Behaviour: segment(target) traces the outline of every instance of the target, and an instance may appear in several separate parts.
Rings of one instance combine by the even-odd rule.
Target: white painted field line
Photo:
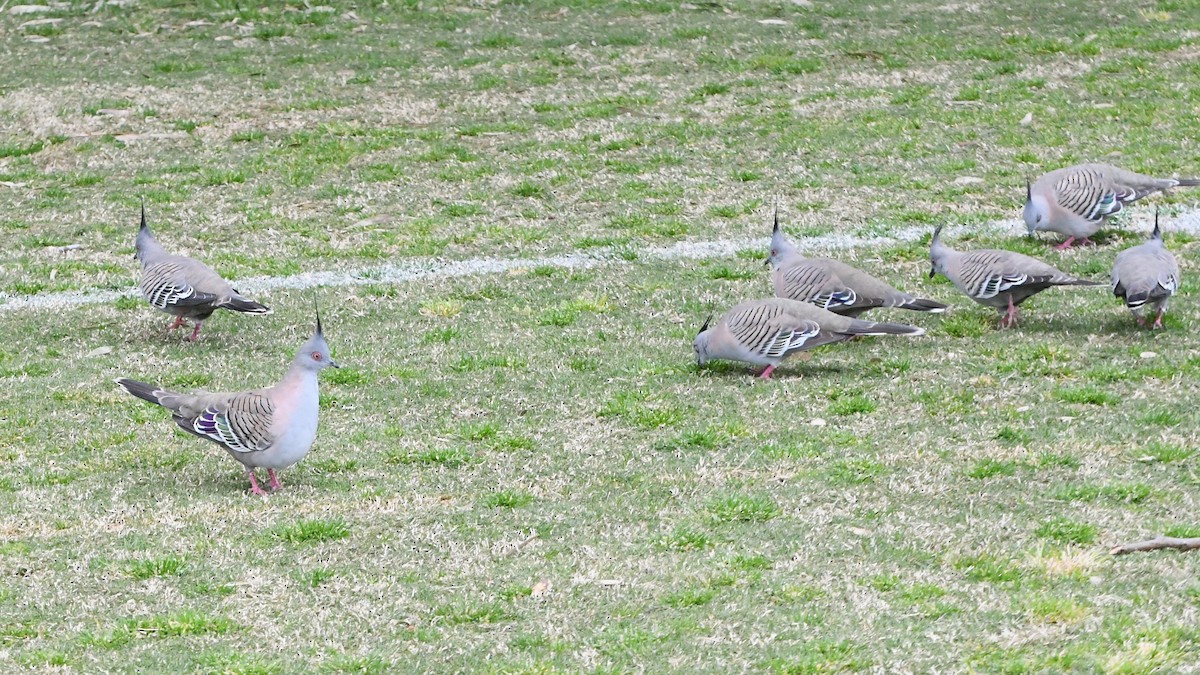
[[[252,277],[236,281],[234,286],[248,295],[270,290],[285,289],[301,290],[321,286],[337,287],[382,284],[395,284],[424,279],[440,279],[504,273],[516,269],[546,266],[570,269],[584,269],[606,264],[611,265],[631,264],[618,256],[617,249],[599,248],[582,252],[539,258],[483,258],[458,261],[440,261],[433,259],[417,259],[351,271],[322,271],[279,277]],[[676,243],[671,246],[637,248],[637,261],[656,260],[717,259],[731,257],[744,250],[766,251],[769,243],[768,237]],[[136,287],[121,291],[81,291],[9,296],[0,292],[0,313],[15,311],[55,310],[91,304],[113,302],[119,298],[138,296]],[[798,248],[805,251],[829,251],[856,248],[870,248],[915,241],[932,231],[929,226],[905,228],[886,236],[866,237],[835,233],[797,240]],[[989,223],[984,226],[948,226],[944,233],[949,239],[964,231],[985,229],[996,233],[1025,234],[1025,225],[1019,218]],[[1169,230],[1200,235],[1200,209],[1167,219]],[[1133,218],[1133,229],[1148,231],[1152,228],[1153,215],[1142,208]]]

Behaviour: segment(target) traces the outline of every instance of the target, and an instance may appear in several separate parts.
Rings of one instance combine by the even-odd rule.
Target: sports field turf
[[[1163,533],[1200,537],[1200,346],[1196,272],[1198,191],[1179,190],[1131,210],[1092,248],[1057,253],[1003,222],[1019,217],[1026,178],[1078,161],[1105,161],[1162,177],[1199,174],[1200,6],[1193,2],[858,2],[404,2],[325,5],[157,1],[68,4],[43,12],[0,10],[0,625],[0,671],[252,673],[331,672],[1180,672],[1200,664],[1200,552],[1108,556],[1110,546]],[[909,291],[952,304],[944,317],[885,311],[870,316],[924,326],[923,338],[873,338],[821,349],[781,366],[767,383],[745,364],[696,367],[689,344],[706,313],[772,292],[762,261],[775,202],[786,230]],[[124,375],[183,389],[240,390],[274,383],[311,330],[314,299],[340,370],[322,373],[322,424],[312,454],[283,475],[284,491],[251,498],[242,470],[218,448],[177,431],[166,413],[121,392],[111,380]],[[1142,239],[1157,204],[1185,277],[1161,332],[1142,331],[1105,288],[1053,289],[1026,303],[1019,329],[996,332],[994,315],[928,274],[926,230],[947,223],[952,246],[1015,249],[1102,281],[1118,251]],[[132,288],[139,198],[162,244],[202,259],[276,310],[270,317],[215,314],[192,345],[138,298],[100,295]],[[305,274],[325,272],[354,281],[307,287]],[[404,281],[396,267],[441,270]]]

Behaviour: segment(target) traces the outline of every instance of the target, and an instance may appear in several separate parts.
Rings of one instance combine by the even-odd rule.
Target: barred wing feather
[[[266,397],[251,392],[235,395],[226,405],[218,404],[210,405],[197,417],[192,421],[192,427],[196,433],[219,443],[233,451],[241,453],[261,451],[269,447],[273,441],[270,430],[274,407]]]

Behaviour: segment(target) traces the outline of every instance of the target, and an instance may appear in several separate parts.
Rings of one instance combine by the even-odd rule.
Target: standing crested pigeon
[[[255,474],[256,467],[266,468],[272,490],[283,487],[275,473],[294,464],[306,455],[315,439],[318,425],[318,372],[327,367],[340,367],[331,357],[318,314],[315,334],[296,353],[289,371],[277,385],[248,392],[183,394],[126,378],[115,380],[128,393],[168,409],[177,425],[187,432],[219,444],[246,468],[254,495],[266,494],[259,486]]]
[[[1158,312],[1152,328],[1162,328],[1162,320],[1169,299],[1177,291],[1180,280],[1180,271],[1175,257],[1164,245],[1156,211],[1155,226],[1150,239],[1141,244],[1122,251],[1116,258],[1111,272],[1112,294],[1123,299],[1139,325],[1144,325],[1145,320],[1141,315],[1142,308],[1149,302]]]
[[[157,241],[148,227],[143,202],[141,212],[141,224],[136,239],[136,256],[142,263],[142,272],[139,288],[144,297],[153,307],[176,317],[168,329],[173,330],[183,325],[185,319],[193,319],[194,329],[188,340],[194,341],[198,338],[202,323],[218,308],[253,314],[271,314],[270,308],[244,297],[214,271],[199,261],[183,256],[169,254]]]
[[[941,225],[933,233],[930,255],[932,266],[929,276],[933,278],[938,272],[947,277],[964,293],[978,303],[1004,311],[1000,324],[1001,329],[1015,325],[1017,318],[1017,306],[1030,297],[1050,287],[1067,285],[1088,286],[1102,285],[1097,282],[1077,278],[1031,257],[1011,251],[988,249],[965,252],[959,252],[949,248],[940,239]]]
[[[855,317],[872,308],[891,307],[927,312],[940,313],[946,309],[944,304],[903,293],[884,282],[858,269],[834,259],[822,258],[804,258],[781,230],[776,210],[769,256],[764,264],[773,266],[772,278],[777,297],[809,303],[838,314]]]
[[[767,366],[759,376],[767,380],[776,366],[791,354],[827,344],[843,341],[858,335],[877,335],[892,334],[918,336],[924,334],[924,329],[902,324],[864,321],[836,314],[810,304],[783,298],[745,301],[729,310],[710,329],[711,315],[705,321],[693,343],[698,365],[703,366],[709,359],[725,359]]]
[[[1032,184],[1027,182],[1027,197],[1022,214],[1030,235],[1039,230],[1053,231],[1066,235],[1067,239],[1054,248],[1061,250],[1069,247],[1078,240],[1081,244],[1091,244],[1089,237],[1097,231],[1108,217],[1121,211],[1125,205],[1152,194],[1179,186],[1200,186],[1200,179],[1159,179],[1104,164],[1091,163],[1068,167],[1047,173]]]

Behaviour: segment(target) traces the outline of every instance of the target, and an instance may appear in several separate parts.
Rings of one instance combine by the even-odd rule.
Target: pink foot
[[[1000,323],[1000,328],[1003,329],[1015,326],[1017,322],[1017,307],[1012,303],[1012,299],[1010,295],[1007,311],[1002,317]]]
[[[1140,327],[1144,327],[1146,324],[1146,319],[1141,316],[1135,315],[1136,324]]]
[[[174,330],[184,325],[184,319],[181,317],[176,317],[173,322],[168,326],[168,330]]]
[[[1158,311],[1156,319],[1151,329],[1159,329],[1163,328],[1162,320],[1165,312],[1165,309]]]
[[[247,474],[251,483],[251,493],[255,495],[265,496],[267,493],[261,489],[257,481],[255,474],[253,470],[248,470]]]
[[[1085,237],[1076,241],[1079,245],[1090,246],[1097,246],[1096,242],[1095,242],[1089,238]]]
[[[202,322],[196,320],[195,324],[194,329],[188,340],[192,342],[196,341],[201,330]]]
[[[775,366],[776,365],[768,365],[764,370],[759,376],[762,379],[770,379],[771,374]]]
[[[273,490],[278,490],[283,487],[276,474],[274,469],[268,469],[268,474],[270,478],[270,485]]]
[[[1071,236],[1064,241],[1060,244],[1052,248],[1059,251],[1064,250],[1072,246],[1073,242],[1075,241],[1075,237]]]

